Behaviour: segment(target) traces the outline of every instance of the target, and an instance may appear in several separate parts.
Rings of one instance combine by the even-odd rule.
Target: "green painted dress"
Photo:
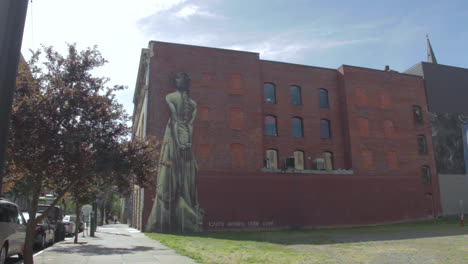
[[[166,101],[170,109],[171,115],[166,127],[161,152],[156,188],[156,196],[151,213],[148,219],[146,231],[151,232],[162,232],[166,233],[183,232],[193,232],[200,231],[202,220],[202,214],[198,205],[197,194],[197,189],[195,179],[197,171],[197,165],[192,148],[193,122],[196,115],[196,104],[189,96],[187,92],[179,91],[166,95]]]

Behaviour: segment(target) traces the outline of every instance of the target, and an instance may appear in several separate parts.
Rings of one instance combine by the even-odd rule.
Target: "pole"
[[[460,210],[460,223],[461,227],[464,227],[464,211],[463,200],[459,200]]]
[[[1,196],[2,185],[4,174],[5,161],[11,110],[15,85],[24,27],[28,4],[28,0],[0,0],[0,194]]]
[[[97,203],[95,200],[92,204],[92,213],[91,218],[90,233],[90,237],[94,237],[95,235],[96,226],[97,214]]]

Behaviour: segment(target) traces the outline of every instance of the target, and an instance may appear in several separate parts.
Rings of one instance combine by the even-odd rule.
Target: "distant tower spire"
[[[431,45],[429,38],[429,37],[426,33],[427,43],[427,62],[437,64],[437,61]]]

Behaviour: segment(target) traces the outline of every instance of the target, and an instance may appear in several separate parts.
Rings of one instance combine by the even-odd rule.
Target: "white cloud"
[[[191,4],[183,7],[181,9],[174,13],[175,16],[180,18],[187,19],[192,16],[196,16],[207,17],[215,18],[220,17],[215,14],[210,12],[206,10],[202,10],[199,6]]]
[[[289,41],[294,38],[288,34],[280,34],[280,37],[259,39],[255,41],[247,43],[240,43],[233,45],[229,45],[223,46],[223,48],[246,51],[259,52],[261,60],[262,59],[283,61],[287,62],[304,63],[305,53],[310,52],[324,50],[342,46],[372,41],[375,39],[349,40],[333,40],[321,39],[299,40],[293,42]]]
[[[191,16],[196,14],[199,9],[199,7],[195,5],[187,5],[189,6],[185,6],[175,13],[175,16],[186,19]]]
[[[156,4],[156,12],[160,12],[169,10],[177,6],[186,2],[188,1],[186,0],[158,0]]]

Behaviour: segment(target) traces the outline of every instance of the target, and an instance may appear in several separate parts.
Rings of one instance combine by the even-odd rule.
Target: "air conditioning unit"
[[[295,161],[294,157],[289,157],[291,158],[287,158],[285,164],[286,169],[293,168],[295,168]]]
[[[325,170],[325,159],[323,158],[318,158],[313,161],[313,165],[314,169],[319,170]]]

